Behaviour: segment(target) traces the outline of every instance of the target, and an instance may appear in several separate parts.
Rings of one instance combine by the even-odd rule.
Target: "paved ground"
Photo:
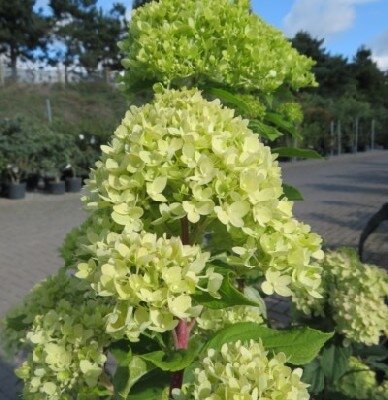
[[[298,218],[308,223],[325,238],[325,244],[329,247],[341,245],[356,246],[360,231],[370,216],[380,208],[383,202],[388,202],[388,152],[377,151],[355,155],[347,155],[324,161],[306,161],[284,165],[284,181],[299,188],[306,200],[295,204],[295,213]],[[81,223],[85,216],[80,204],[78,194],[69,194],[57,197],[34,194],[30,194],[25,201],[11,201],[0,198],[0,317],[11,307],[21,300],[34,284],[61,266],[57,250],[69,230]],[[383,224],[366,244],[366,260],[388,268],[388,224]],[[0,400],[17,400],[16,389],[17,384],[10,365],[0,359]],[[274,299],[271,303],[271,316],[286,323],[284,314],[287,310],[287,303]]]

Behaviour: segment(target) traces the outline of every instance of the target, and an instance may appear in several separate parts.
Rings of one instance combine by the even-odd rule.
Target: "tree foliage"
[[[16,0],[11,2],[6,0],[0,0],[0,54],[3,53],[8,57],[12,69],[15,71],[18,59],[22,61],[36,59],[36,49],[45,49],[47,45],[47,36],[50,27],[50,23],[49,19],[40,13],[34,10],[35,0]]]

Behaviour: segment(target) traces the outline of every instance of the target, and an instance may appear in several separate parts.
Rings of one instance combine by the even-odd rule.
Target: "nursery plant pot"
[[[11,183],[7,185],[7,191],[6,189],[7,197],[10,199],[21,199],[25,198],[26,188],[26,184],[27,183],[24,182],[20,183]]]
[[[65,179],[65,182],[66,192],[78,192],[81,190],[82,186],[82,178],[78,177],[69,177]]]
[[[63,181],[58,182],[54,181],[49,181],[47,185],[48,187],[48,192],[51,194],[59,195],[65,193],[65,182]]]
[[[28,176],[26,180],[26,190],[29,191],[34,191],[38,188],[39,178],[40,180],[39,174],[32,174]]]

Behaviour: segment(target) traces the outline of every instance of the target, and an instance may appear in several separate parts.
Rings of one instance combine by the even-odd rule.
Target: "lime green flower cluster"
[[[24,392],[24,398],[35,400],[71,400],[81,393],[85,394],[85,390],[90,389],[89,399],[97,399],[93,396],[106,359],[103,348],[109,344],[109,339],[105,332],[105,319],[108,309],[103,303],[91,300],[82,302],[75,308],[73,303],[62,299],[56,307],[45,314],[36,316],[31,330],[27,335],[27,340],[33,347],[33,351],[28,360],[21,365],[16,371],[17,375],[25,381]]]
[[[372,393],[372,400],[386,400],[388,397],[388,381],[386,378],[382,383],[375,388]]]
[[[289,102],[287,103],[283,103],[276,108],[276,111],[283,115],[286,119],[295,123],[301,123],[303,120],[303,113],[301,105],[298,103],[293,102]]]
[[[224,309],[217,310],[209,309],[204,309],[200,316],[196,319],[198,328],[205,331],[217,331],[227,327],[228,326],[241,322],[254,322],[262,325],[264,322],[263,316],[261,311],[258,307],[246,306],[235,306]]]
[[[106,210],[101,210],[92,214],[79,226],[66,235],[65,240],[60,249],[60,253],[65,263],[65,267],[73,269],[80,260],[88,260],[91,254],[103,251],[98,247],[103,241],[106,236],[109,232],[118,232],[122,230],[120,226],[119,226],[111,220],[110,215]]]
[[[310,232],[310,227],[292,219],[292,202],[280,198],[283,194],[280,167],[271,152],[247,126],[247,121],[235,116],[233,110],[221,106],[218,100],[207,102],[196,89],[180,91],[170,90],[156,94],[155,101],[140,108],[132,107],[115,133],[111,145],[102,147],[104,154],[92,174],[88,185],[91,195],[84,200],[91,209],[112,209],[111,218],[127,232],[153,229],[167,221],[175,221],[186,216],[189,221],[198,226],[217,223],[225,228],[225,238],[230,237],[235,245],[229,260],[231,264],[240,265],[245,272],[255,271],[267,279],[262,289],[268,294],[277,293],[283,296],[292,296],[292,288],[306,291],[313,296],[319,296],[317,289],[320,284],[320,267],[317,261],[323,257],[320,237]],[[163,231],[169,231],[165,224]]]
[[[184,387],[181,392],[176,391],[175,398],[181,400],[256,400],[260,399],[277,400],[309,400],[307,385],[301,381],[302,369],[298,368],[292,369],[284,364],[288,361],[283,353],[276,354],[271,358],[265,350],[262,343],[251,341],[247,343],[238,342],[224,344],[220,352],[209,348],[207,355],[201,362],[201,366],[194,371],[194,382]]]
[[[14,352],[20,349],[23,345],[22,339],[26,337],[27,332],[31,329],[34,320],[37,315],[41,316],[45,314],[56,307],[57,303],[62,299],[75,302],[79,301],[82,302],[88,289],[88,284],[67,274],[65,270],[61,269],[57,274],[47,278],[35,286],[25,298],[22,304],[8,313],[2,324],[1,337],[1,341],[10,352]]]
[[[244,94],[238,93],[240,94],[234,94],[235,98],[242,102],[244,105],[244,117],[249,119],[253,119],[262,120],[266,113],[266,106],[260,102],[257,96],[249,94]]]
[[[327,252],[323,268],[323,284],[324,298],[315,300],[310,298],[305,301],[301,299],[297,305],[303,311],[322,315],[325,303],[329,305],[332,316],[336,324],[336,330],[350,340],[368,345],[377,344],[381,335],[388,335],[388,307],[384,301],[388,294],[388,275],[386,271],[375,266],[362,264],[359,260],[355,250],[343,248],[337,251]]]
[[[199,246],[182,245],[181,239],[176,237],[169,239],[164,236],[158,238],[156,234],[131,232],[119,234],[110,233],[107,237],[106,249],[100,258],[97,254],[86,263],[81,263],[78,267],[77,277],[90,281],[94,290],[101,296],[112,296],[117,300],[116,307],[109,317],[107,329],[109,333],[120,335],[124,333],[131,340],[136,341],[141,333],[146,329],[159,332],[170,331],[176,327],[179,319],[197,317],[202,310],[202,306],[193,306],[191,296],[197,289],[208,292],[215,297],[223,279],[222,275],[214,272],[213,268],[204,269],[211,254],[201,251]]]
[[[161,0],[146,5],[133,12],[129,29],[129,37],[121,45],[123,52],[129,56],[123,60],[124,67],[129,69],[125,79],[130,89],[144,79],[165,84],[187,82],[190,78],[194,84],[203,81],[212,82],[237,89],[257,90],[267,93],[272,92],[286,82],[294,89],[314,84],[314,78],[310,70],[314,62],[310,59],[299,54],[284,37],[282,33],[263,22],[259,17],[250,12],[250,2],[246,0],[190,0],[183,2],[179,0]]]
[[[363,400],[384,400],[388,398],[388,379],[379,385],[377,381],[375,372],[371,370],[369,366],[363,363],[362,361],[355,357],[350,357],[348,363],[349,372],[344,375],[340,380],[336,388],[342,393],[352,399]]]

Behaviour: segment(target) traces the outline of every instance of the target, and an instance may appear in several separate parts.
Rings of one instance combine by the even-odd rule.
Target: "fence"
[[[78,69],[74,69],[54,68],[50,69],[44,68],[17,68],[16,70],[6,67],[0,62],[0,86],[10,83],[44,84],[52,84],[59,83],[63,84],[85,82],[96,82],[103,81],[113,85],[117,84],[117,78],[119,74],[119,71],[113,71],[106,69],[104,69],[89,71]]]

